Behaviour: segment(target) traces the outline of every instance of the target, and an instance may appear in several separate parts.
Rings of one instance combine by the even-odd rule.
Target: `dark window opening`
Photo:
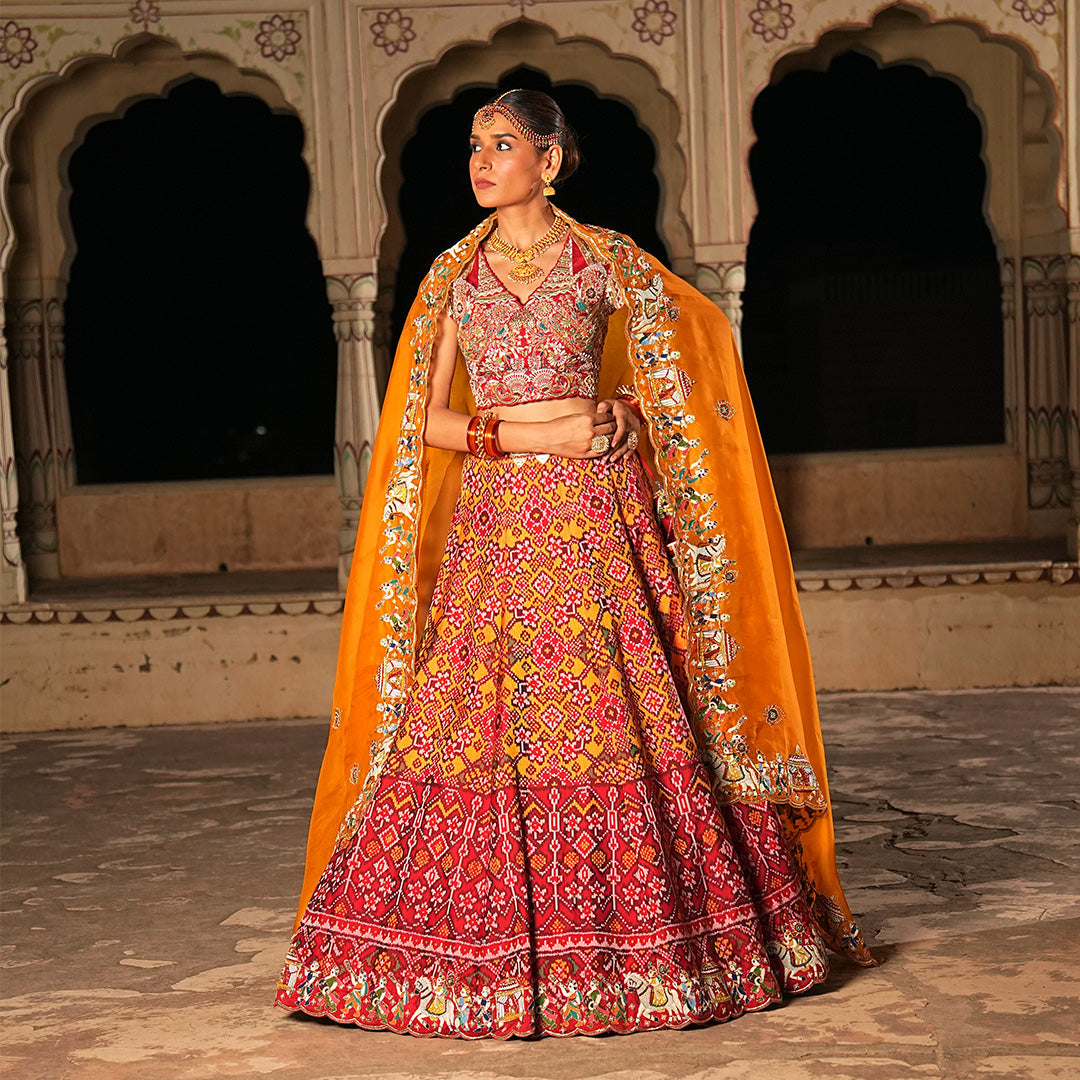
[[[983,208],[986,181],[981,126],[958,85],[905,64],[882,69],[863,55],[848,53],[835,59],[826,72],[796,71],[761,93],[754,105],[753,121],[758,140],[750,154],[750,171],[759,207],[748,250],[743,335],[746,369],[768,451],[776,453],[999,443],[1004,437],[1003,332],[999,267]]]
[[[554,96],[577,135],[582,155],[580,167],[551,200],[579,221],[622,231],[667,265],[669,256],[657,228],[661,186],[655,172],[656,151],[650,135],[640,127],[630,107],[601,97],[587,87],[566,82],[553,86],[547,75],[523,66],[503,76],[497,85],[463,90],[448,104],[434,107],[420,118],[415,135],[407,143],[402,156],[403,184],[398,198],[407,242],[397,271],[391,329],[395,343],[420,283],[435,257],[473,229],[487,214],[475,201],[468,175],[469,137],[474,112],[494,95],[512,88],[539,89]]]
[[[96,124],[70,160],[71,216],[76,248],[65,307],[66,365],[78,475],[81,483],[159,481],[329,473],[332,469],[336,349],[322,269],[314,241],[305,226],[310,180],[301,153],[305,133],[297,117],[272,113],[262,101],[246,95],[224,96],[211,81],[193,80],[181,84],[166,97],[138,102],[120,119]]]

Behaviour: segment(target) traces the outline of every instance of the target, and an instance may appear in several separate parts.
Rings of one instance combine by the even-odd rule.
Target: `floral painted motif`
[[[148,31],[151,24],[158,23],[160,19],[160,11],[156,3],[151,0],[136,0],[129,12],[134,23],[142,27],[144,31]]]
[[[0,62],[16,69],[25,64],[31,63],[33,59],[33,53],[37,46],[37,42],[32,38],[30,27],[21,27],[14,21],[8,21],[0,31]]]
[[[140,26],[149,31],[151,23],[161,23],[161,11],[153,0],[136,0],[128,10],[133,22],[136,26]]]
[[[664,39],[675,34],[674,25],[677,17],[675,12],[671,10],[668,0],[645,0],[644,5],[634,9],[634,20],[632,27],[638,34],[640,41],[661,45]]]
[[[729,421],[736,415],[737,411],[733,405],[729,401],[721,400],[716,403],[715,408],[715,412],[721,419]]]
[[[1044,24],[1048,18],[1054,17],[1057,13],[1054,0],[1013,0],[1012,9],[1019,14],[1025,22],[1032,22],[1040,26]]]
[[[416,33],[412,28],[414,21],[412,17],[404,15],[399,7],[385,11],[378,12],[375,21],[368,26],[374,37],[374,44],[384,50],[388,56],[407,52],[410,44],[416,37]]]
[[[786,714],[782,708],[777,705],[771,705],[766,707],[762,714],[763,719],[770,725],[774,725],[779,723],[786,718]]]
[[[295,21],[276,13],[271,19],[260,22],[260,28],[255,40],[260,47],[262,56],[280,61],[296,54],[301,35],[296,28]]]
[[[794,26],[795,20],[792,14],[792,4],[781,0],[757,0],[756,7],[749,14],[753,33],[761,36],[766,43],[787,38],[789,29]]]

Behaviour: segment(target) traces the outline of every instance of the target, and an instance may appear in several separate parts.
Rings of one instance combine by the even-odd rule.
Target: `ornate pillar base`
[[[344,591],[347,585],[367,474],[381,407],[381,399],[373,342],[374,304],[378,292],[375,277],[369,274],[327,276],[327,291],[332,306],[335,335],[338,345],[338,373],[334,468],[337,493],[342,505],[342,523],[339,531],[338,586]]]
[[[26,569],[24,565],[10,566],[5,562],[0,568],[0,609],[19,604],[25,603],[28,597],[28,587]]]

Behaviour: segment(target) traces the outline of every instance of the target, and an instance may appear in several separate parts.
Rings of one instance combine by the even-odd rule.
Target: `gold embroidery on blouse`
[[[594,397],[609,315],[619,304],[612,276],[604,263],[588,263],[581,249],[569,239],[551,271],[524,302],[509,292],[491,268],[482,249],[478,251],[469,272],[453,282],[448,314],[458,325],[458,341],[467,363],[473,395],[478,409],[571,397]]]

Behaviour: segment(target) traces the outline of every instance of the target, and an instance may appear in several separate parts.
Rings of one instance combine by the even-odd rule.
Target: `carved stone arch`
[[[178,84],[198,77],[213,82],[225,95],[242,94],[262,100],[273,112],[297,113],[270,76],[241,68],[231,60],[210,51],[187,52],[164,36],[142,34],[122,40],[109,55],[79,55],[57,72],[31,79],[20,87],[14,108],[5,115],[0,137],[0,306],[5,312],[10,368],[0,371],[0,390],[6,419],[11,418],[14,467],[7,453],[7,432],[0,429],[0,486],[3,490],[4,570],[20,553],[32,579],[61,576],[56,500],[75,483],[75,466],[64,367],[63,302],[75,248],[69,213],[68,162],[91,128],[105,120],[120,117],[136,102],[167,95]],[[312,186],[307,225],[318,243],[317,185]],[[304,156],[312,172],[312,139],[305,140]],[[25,579],[14,592],[25,592]],[[17,506],[18,542],[14,537]]]
[[[536,21],[519,19],[496,30],[487,42],[458,43],[427,66],[413,70],[396,84],[394,96],[381,110],[377,128],[380,156],[376,172],[383,220],[377,233],[380,284],[392,286],[394,271],[406,241],[396,207],[396,194],[402,181],[400,165],[402,151],[416,129],[417,119],[430,107],[450,101],[456,93],[471,86],[496,83],[503,74],[520,66],[543,70],[555,84],[566,81],[585,85],[602,97],[613,98],[628,106],[656,145],[661,201],[658,228],[677,272],[692,275],[694,262],[691,230],[679,207],[686,180],[686,162],[676,137],[680,127],[680,107],[662,85],[657,73],[641,60],[617,55],[597,40],[580,37],[560,38],[555,31]]]
[[[20,98],[0,133],[4,150],[0,184],[0,207],[11,230],[0,251],[0,270],[11,283],[28,280],[59,284],[65,281],[74,253],[68,212],[67,163],[90,129],[104,120],[120,117],[137,101],[166,96],[178,83],[201,77],[216,84],[223,94],[243,94],[261,99],[272,111],[296,114],[281,90],[266,74],[242,70],[228,58],[204,52],[185,54],[175,42],[160,36],[142,34],[120,42],[112,56],[85,56],[74,59],[57,74],[28,82],[20,91]],[[307,225],[318,243],[318,188],[313,184]],[[311,139],[305,140],[305,157],[312,147]]]
[[[838,54],[855,50],[883,67],[907,63],[956,83],[982,124],[987,183],[983,212],[999,252],[1005,355],[1006,456],[993,460],[989,450],[973,449],[970,458],[985,457],[985,491],[996,491],[997,514],[1001,534],[1051,535],[1066,530],[1073,551],[1079,542],[1080,491],[1069,475],[1080,476],[1080,447],[1080,432],[1066,404],[1080,382],[1076,361],[1068,349],[1069,246],[1065,165],[1061,125],[1069,120],[1070,103],[1056,97],[1054,78],[1030,42],[971,19],[940,18],[914,2],[879,5],[863,25],[804,27],[802,40],[790,37],[765,69],[758,65],[751,76],[747,109],[765,87],[797,69],[825,69]],[[907,468],[920,494],[928,483],[898,458],[892,463],[896,474]],[[753,137],[748,114],[744,122],[745,154]],[[748,207],[753,205],[753,193],[747,188]],[[931,481],[945,491],[943,478]]]
[[[768,83],[776,83],[794,69],[825,70],[838,54],[850,51],[862,53],[882,67],[905,64],[921,68],[929,75],[949,79],[963,91],[969,106],[981,121],[984,137],[982,156],[989,176],[983,211],[1002,256],[1015,256],[1022,237],[1027,248],[1036,237],[1044,243],[1067,226],[1061,202],[1063,179],[1062,137],[1054,122],[1056,104],[1053,84],[1023,41],[994,34],[974,22],[958,20],[933,20],[920,7],[898,3],[879,11],[868,26],[831,28],[809,47],[802,45],[789,49],[772,67]],[[755,87],[751,102],[764,87]]]

